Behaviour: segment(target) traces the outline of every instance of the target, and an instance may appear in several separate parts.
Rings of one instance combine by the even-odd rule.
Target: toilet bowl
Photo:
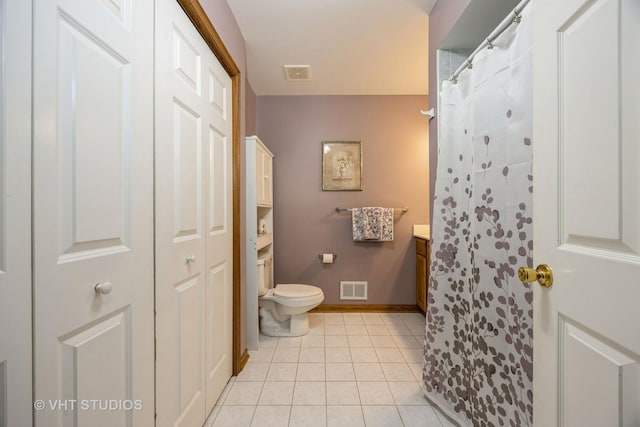
[[[309,330],[308,311],[319,305],[324,299],[323,291],[315,286],[300,284],[279,284],[274,288],[270,288],[271,280],[270,266],[272,261],[267,257],[258,260],[258,299],[260,322],[260,330],[262,334],[270,336],[299,336],[307,334]]]

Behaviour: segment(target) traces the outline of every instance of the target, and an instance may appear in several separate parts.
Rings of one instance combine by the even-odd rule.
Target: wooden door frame
[[[232,81],[232,147],[233,203],[233,342],[233,375],[237,375],[244,367],[249,357],[247,349],[241,350],[241,330],[242,325],[241,310],[241,279],[240,256],[240,186],[241,182],[240,171],[240,104],[241,72],[198,0],[177,0],[182,8],[213,53],[220,62]]]

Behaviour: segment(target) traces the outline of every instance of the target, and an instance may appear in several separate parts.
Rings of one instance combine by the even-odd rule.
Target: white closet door
[[[31,148],[31,3],[23,0],[0,0],[1,21],[0,28],[0,56],[3,60],[3,65],[0,69],[0,81],[2,85],[0,105],[0,115],[2,119],[0,138],[0,186],[2,190],[0,200],[0,426],[27,426],[32,424],[31,372],[32,366],[31,350]]]
[[[35,398],[45,401],[45,409],[34,413],[37,426],[152,426],[154,421],[153,363],[153,85],[153,0],[39,0],[34,2],[34,67],[33,71],[34,147],[34,350]],[[99,404],[108,400],[115,401],[125,409],[137,402],[132,410],[101,410]],[[102,284],[102,293],[95,291],[97,283]],[[57,400],[66,405],[66,411],[59,406]]]
[[[158,425],[200,426],[232,374],[232,240],[231,81],[197,31],[175,1],[162,0],[157,2],[156,19],[156,303]]]
[[[207,260],[206,315],[206,390],[207,414],[212,409],[232,374],[233,306],[233,211],[232,112],[232,80],[209,49],[205,56],[205,99],[208,108],[203,116],[204,122],[205,141],[208,145],[208,158],[206,221]]]

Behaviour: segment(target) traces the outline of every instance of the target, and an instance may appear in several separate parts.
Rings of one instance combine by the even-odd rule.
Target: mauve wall
[[[275,217],[274,221],[275,283],[305,283],[321,287],[325,294],[324,304],[415,304],[415,246],[411,225],[428,223],[429,185],[428,136],[428,120],[419,113],[429,105],[426,96],[257,96],[257,134],[275,155],[274,168]],[[322,192],[321,187],[321,141],[360,140],[363,144],[363,192]],[[335,208],[361,206],[409,207],[408,212],[395,218],[395,242],[377,243],[353,242],[351,231],[351,215],[335,213]],[[341,280],[365,280],[369,282],[367,301],[339,301],[339,284]],[[317,256],[322,252],[339,254],[333,265],[322,265]]]
[[[253,90],[248,81],[246,81],[245,100],[245,113],[246,121],[245,126],[246,136],[252,136],[257,133],[256,126],[256,95]]]
[[[429,103],[438,109],[437,98],[439,91],[437,77],[437,51],[442,42],[449,33],[451,29],[470,2],[470,0],[439,0],[430,13],[429,18]],[[430,121],[429,135],[430,141],[429,153],[430,163],[430,169],[429,184],[430,194],[434,194],[437,168],[437,129],[438,123],[436,110],[436,117]],[[433,200],[430,200],[430,210],[433,206]]]

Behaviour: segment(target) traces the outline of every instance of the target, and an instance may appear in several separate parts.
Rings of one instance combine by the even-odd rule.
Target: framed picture
[[[322,191],[362,191],[362,148],[361,141],[322,141]]]

